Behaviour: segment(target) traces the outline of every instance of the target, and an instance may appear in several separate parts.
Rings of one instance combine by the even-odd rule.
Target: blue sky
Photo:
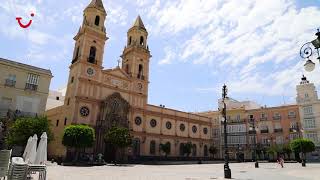
[[[320,28],[320,0],[314,0],[221,0],[127,0],[123,1],[109,0],[103,0],[108,15],[105,23],[109,39],[106,44],[103,64],[105,68],[115,67],[126,42],[126,33],[139,13],[149,33],[148,43],[153,56],[150,65],[149,103],[157,105],[164,104],[168,107],[186,111],[200,111],[217,109],[217,100],[221,95],[221,88],[224,82],[229,86],[229,96],[239,100],[252,100],[264,105],[273,106],[295,102],[295,85],[298,84],[303,73],[319,88],[320,82],[320,66],[318,62],[315,71],[306,74],[303,69],[303,62],[299,56],[299,50],[302,44],[315,38],[316,28]],[[74,0],[70,1],[54,0],[0,0],[0,57],[50,69],[54,76],[51,82],[50,90],[65,86],[68,76],[68,72],[74,45],[73,37],[81,24],[83,10],[91,0]],[[20,15],[27,21],[31,12],[35,13],[32,25],[27,29],[23,29],[18,26],[15,18]]]

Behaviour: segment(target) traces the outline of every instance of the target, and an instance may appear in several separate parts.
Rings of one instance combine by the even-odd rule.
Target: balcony
[[[25,90],[37,91],[38,85],[27,83],[26,82]]]
[[[276,133],[280,133],[283,132],[283,129],[281,128],[276,128],[278,129],[274,129],[275,134]]]
[[[289,132],[298,132],[297,129],[298,128],[291,128],[293,127],[289,128]]]
[[[260,132],[261,134],[265,133],[269,133],[269,130],[267,129],[262,130]]]
[[[14,80],[6,79],[5,82],[5,86],[11,87],[15,87],[16,81]]]
[[[251,134],[256,134],[256,131],[254,130],[249,130],[248,133]]]
[[[273,116],[273,120],[281,120],[281,116]]]
[[[267,119],[267,117],[262,117],[261,116],[260,121],[266,121]]]

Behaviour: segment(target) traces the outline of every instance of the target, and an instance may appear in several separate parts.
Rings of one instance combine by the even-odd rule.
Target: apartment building
[[[37,114],[42,114],[45,112],[45,108],[48,95],[51,78],[53,77],[50,70],[44,69],[37,67],[21,63],[6,59],[0,58],[0,116],[6,116],[9,109],[18,114],[21,115],[33,116]]]

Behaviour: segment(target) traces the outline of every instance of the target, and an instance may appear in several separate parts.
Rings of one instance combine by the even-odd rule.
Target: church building
[[[148,44],[148,33],[139,15],[127,32],[127,42],[121,56],[122,60],[122,65],[111,69],[106,69],[102,68],[105,43],[109,40],[104,26],[107,15],[102,0],[92,0],[90,4],[84,9],[83,21],[78,33],[74,36],[75,43],[72,61],[71,61],[67,88],[64,103],[63,105],[46,111],[46,114],[53,125],[54,139],[49,145],[48,154],[52,157],[66,157],[68,150],[62,144],[63,131],[66,126],[72,124],[86,124],[94,128],[96,132],[96,139],[94,147],[85,151],[94,154],[102,153],[106,160],[113,160],[114,154],[115,153],[105,141],[104,136],[111,127],[111,125],[128,128],[133,138],[133,145],[126,150],[127,157],[133,159],[146,158],[164,156],[164,153],[159,150],[159,144],[170,142],[170,152],[168,157],[177,158],[184,156],[183,149],[184,144],[190,142],[192,143],[191,157],[200,158],[209,157],[209,148],[212,144],[211,129],[212,123],[210,118],[192,113],[184,112],[159,106],[148,104],[148,96],[149,74],[149,66],[151,54]]]

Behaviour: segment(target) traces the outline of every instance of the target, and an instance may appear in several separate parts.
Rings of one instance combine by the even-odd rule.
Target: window
[[[262,137],[261,138],[261,144],[268,144],[269,142],[268,143],[268,138],[264,136]]]
[[[139,64],[138,71],[138,76],[136,76],[140,79],[143,79],[143,65],[141,64]]]
[[[32,91],[36,91],[38,86],[39,81],[39,77],[41,76],[38,75],[29,73],[28,75],[26,84],[25,89],[32,90]]]
[[[59,124],[59,120],[56,120],[56,126],[57,128]]]
[[[266,118],[266,114],[265,113],[261,113],[261,118],[264,119]]]
[[[95,18],[95,25],[98,26],[99,26],[100,18],[101,17],[97,16]]]
[[[68,124],[67,123],[67,118],[65,117],[64,121],[64,125]]]
[[[308,139],[312,140],[314,142],[318,142],[318,140],[317,133],[305,133],[305,137]]]
[[[39,81],[39,77],[41,76],[38,75],[29,73],[27,79],[27,83],[30,84],[34,85],[38,85]]]
[[[130,74],[129,73],[129,64],[126,64],[125,69],[126,73]]]
[[[184,124],[180,124],[180,130],[183,131],[185,130],[185,125]]]
[[[130,36],[128,41],[128,45],[131,45],[132,41],[132,37]]]
[[[155,127],[157,125],[157,121],[154,119],[153,118],[150,122],[150,126],[153,127]]]
[[[56,96],[56,100],[59,100],[59,96]]]
[[[208,149],[207,145],[204,145],[204,156],[208,156]]]
[[[78,58],[79,54],[79,45],[76,50],[76,53],[73,60],[72,59],[72,64],[76,62]]]
[[[150,154],[154,155],[156,151],[156,143],[153,139],[150,143]]]
[[[96,62],[95,57],[96,59],[96,47],[92,46],[90,48],[89,59],[88,57],[88,62],[91,63],[95,64]]]
[[[180,143],[179,150],[180,157],[181,156],[185,155],[184,154],[184,143]]]
[[[192,126],[192,132],[195,133],[197,132],[197,128],[194,124],[194,126]]]
[[[196,144],[193,144],[192,147],[192,156],[196,156],[197,154],[197,148]]]
[[[12,74],[9,74],[8,78],[6,80],[5,85],[7,86],[14,87],[16,83],[16,75]]]
[[[304,115],[309,115],[313,113],[312,106],[305,106],[307,107],[303,107]]]
[[[309,97],[308,93],[305,93],[305,98],[308,98]]]
[[[143,47],[144,43],[144,39],[142,35],[140,38],[140,45],[142,45]]]
[[[241,118],[242,117],[238,114],[236,117],[236,121],[238,121],[239,122]]]
[[[249,120],[254,119],[254,116],[252,115],[247,116],[249,117]]]
[[[309,128],[316,128],[315,121],[315,119],[313,118],[304,118],[304,128],[308,129]]]
[[[74,81],[74,77],[72,75],[71,79],[71,83],[75,82]]]
[[[203,128],[203,133],[206,134],[208,133],[208,129],[207,128]]]
[[[283,136],[277,136],[276,139],[276,144],[283,144],[284,143],[284,139]]]
[[[135,124],[137,125],[141,125],[142,121],[141,116],[140,118],[139,116],[135,118]]]
[[[167,129],[171,129],[172,125],[171,122],[167,121],[169,122],[166,122],[166,127]]]
[[[67,103],[68,106],[70,103],[70,98],[68,98]]]
[[[288,116],[290,118],[295,118],[296,116],[296,112],[294,111],[289,111]]]

